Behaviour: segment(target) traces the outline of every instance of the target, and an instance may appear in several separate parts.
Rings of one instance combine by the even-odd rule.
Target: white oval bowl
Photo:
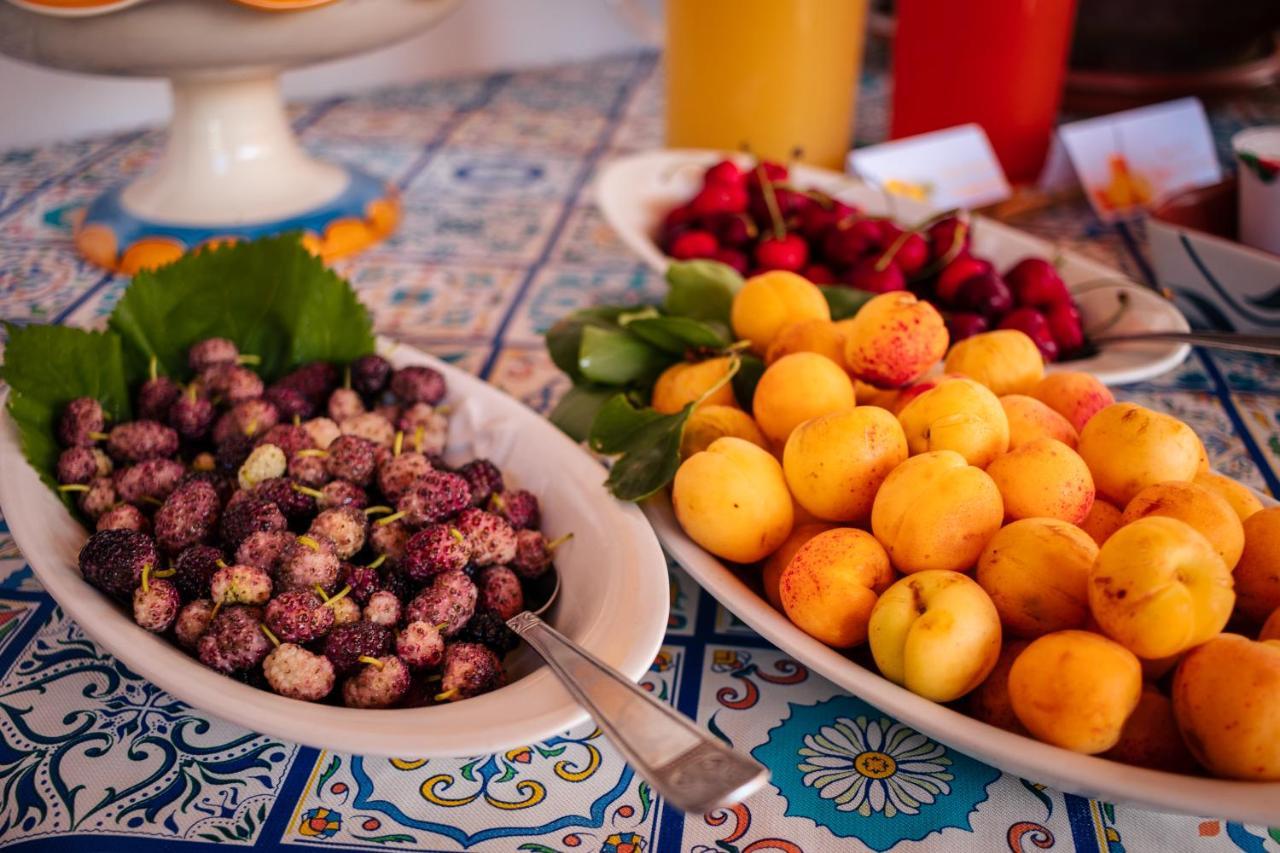
[[[889,715],[936,740],[1009,773],[1071,793],[1112,802],[1122,802],[1161,811],[1272,825],[1280,818],[1280,783],[1246,782],[1191,776],[1152,770],[1076,753],[992,726],[906,690],[804,633],[744,582],[737,573],[692,541],[679,526],[666,491],[646,501],[642,508],[669,554],[707,591],[760,635],[832,682]],[[1258,493],[1265,506],[1278,506],[1276,499]]]
[[[246,685],[208,668],[169,641],[139,628],[124,609],[81,579],[76,557],[88,534],[21,455],[14,425],[6,410],[0,425],[0,504],[17,545],[46,590],[86,633],[130,668],[192,706],[252,730],[319,748],[379,756],[445,757],[486,754],[536,742],[586,721],[587,715],[524,646],[507,658],[513,682],[493,692],[452,704],[410,709],[366,710],[300,702]],[[449,385],[450,441],[446,457],[455,462],[471,453],[491,457],[515,487],[531,489],[540,499],[544,530],[551,536],[575,534],[556,554],[562,589],[550,619],[555,627],[635,681],[651,667],[666,630],[669,602],[666,562],[656,537],[637,507],[611,499],[603,488],[604,469],[545,419],[482,380],[408,346],[379,341],[379,348],[395,365],[422,364],[443,372]]]
[[[1071,251],[1061,252],[1051,243],[977,214],[972,217],[972,235],[975,252],[1004,270],[1028,255],[1049,258],[1063,255],[1059,273],[1073,291],[1087,329],[1105,324],[1115,311],[1121,291],[1132,305],[1109,331],[1116,334],[1155,331],[1189,331],[1189,325],[1177,307],[1154,292],[1129,281],[1121,272]],[[664,272],[671,259],[663,254],[652,238],[665,212],[691,198],[701,184],[703,170],[725,156],[721,151],[660,149],[615,159],[604,167],[596,183],[596,198],[603,215],[622,241],[656,271]],[[1191,347],[1180,343],[1143,342],[1104,346],[1092,357],[1049,366],[1050,371],[1058,369],[1090,372],[1109,385],[1144,381],[1172,369],[1186,359]],[[793,180],[799,187],[819,189],[876,216],[891,214],[896,219],[908,222],[924,221],[933,211],[926,204],[890,196],[845,174],[799,165],[791,168]]]

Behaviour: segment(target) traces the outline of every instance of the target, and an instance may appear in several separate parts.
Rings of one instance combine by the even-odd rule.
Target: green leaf
[[[300,363],[319,359],[344,363],[374,350],[371,317],[347,283],[301,246],[295,234],[227,245],[185,256],[172,264],[136,276],[110,318],[109,327],[122,337],[128,377],[137,380],[155,355],[164,372],[175,377],[187,375],[185,351],[194,341],[213,336],[228,337],[243,351],[260,357],[259,371],[269,382]]]
[[[624,325],[627,331],[670,354],[681,357],[690,349],[698,350],[705,349],[718,350],[728,346],[730,340],[720,325],[680,316],[666,316],[634,320]]]
[[[819,287],[827,301],[833,321],[846,319],[855,315],[865,303],[876,295],[867,291],[847,286],[820,285]]]
[[[680,463],[679,447],[683,428],[696,404],[691,402],[676,414],[662,414],[650,408],[637,408],[625,394],[617,394],[604,404],[592,425],[590,439],[591,447],[600,452],[621,455],[613,464],[605,485],[620,500],[638,501],[650,496],[672,480]]]
[[[557,321],[544,335],[549,355],[558,368],[577,382],[583,378],[578,364],[583,329],[589,326],[611,329],[617,329],[616,318],[632,308],[629,306],[611,306],[607,307],[580,310]]]
[[[128,389],[125,380],[121,342],[116,335],[67,327],[40,325],[21,327],[6,323],[7,341],[4,364],[0,368],[0,376],[11,388],[8,409],[17,427],[24,455],[51,488],[57,486],[53,473],[60,451],[54,432],[57,417],[64,406],[77,397],[88,396],[99,400],[105,411],[118,421],[128,419],[131,414]]]
[[[732,379],[734,394],[739,405],[745,412],[753,413],[753,400],[756,387],[765,369],[765,364],[759,357],[745,352],[741,357],[740,367]]]
[[[549,416],[550,421],[561,430],[577,441],[585,441],[590,433],[591,425],[597,413],[607,400],[618,392],[614,387],[590,385],[579,385],[571,388],[561,398]]]
[[[621,385],[655,375],[671,360],[639,338],[621,329],[611,329],[588,325],[583,328],[577,363],[583,377],[593,382],[614,385]]]
[[[719,322],[728,325],[733,297],[742,286],[744,280],[733,268],[719,262],[707,260],[675,261],[667,268],[666,277],[669,287],[664,306],[669,314]]]

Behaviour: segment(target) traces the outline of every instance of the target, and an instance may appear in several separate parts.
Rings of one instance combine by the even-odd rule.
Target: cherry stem
[[[141,588],[144,593],[149,593],[149,579],[151,572],[151,563],[144,563],[141,579]]]
[[[300,535],[297,539],[297,541],[314,552],[318,552],[320,549],[320,544],[313,538],[306,535]]]
[[[553,552],[559,547],[565,543],[573,539],[574,535],[571,531],[561,536],[546,543],[545,547],[548,553]]]
[[[291,482],[291,487],[295,492],[314,498],[312,499],[320,500],[324,498],[324,493],[319,490],[302,485],[296,482]]]
[[[100,432],[94,431],[96,432],[89,432],[87,436],[95,441],[99,441],[108,440],[110,436],[106,433]]]
[[[85,484],[65,484],[57,487],[58,492],[86,492],[90,491],[90,486]]]
[[[884,272],[893,261],[908,237],[915,232],[908,230],[902,232],[878,260],[874,266],[875,272]]]
[[[451,700],[458,692],[457,688],[454,688],[435,695],[434,699],[438,702],[443,702]]]
[[[773,185],[766,173],[762,164],[757,164],[756,169],[759,179],[764,200],[770,217],[775,239],[782,240],[785,236],[785,230]]]
[[[367,568],[376,569],[380,567],[387,559],[387,554],[383,553],[366,566]]]
[[[374,667],[380,670],[384,668],[384,662],[377,658],[365,655],[362,655],[357,658],[358,661]]]
[[[259,623],[259,628],[268,639],[272,642],[273,646],[278,647],[280,646],[280,642],[276,635],[263,623]]]
[[[391,507],[383,505],[375,505],[377,506],[366,507],[363,511],[366,516],[381,514],[391,514],[395,511]]]
[[[331,599],[321,586],[318,583],[313,585],[313,589],[318,596],[326,603]]]
[[[378,526],[384,526],[396,521],[405,516],[405,512],[401,511],[384,517],[372,523]]]
[[[351,586],[348,584],[339,592],[325,601],[325,606],[331,607],[348,595],[351,591]]]

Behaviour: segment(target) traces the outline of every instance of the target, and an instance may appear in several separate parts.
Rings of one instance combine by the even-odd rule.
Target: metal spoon
[[[545,602],[532,611],[524,610],[506,623],[534,649],[637,772],[648,781],[659,795],[685,812],[700,814],[743,800],[768,781],[768,771],[756,761],[739,754],[548,625],[538,616],[548,611],[559,592],[560,580],[553,565],[542,577],[549,588]]]
[[[1151,341],[1167,341],[1184,342],[1218,349],[1274,355],[1280,355],[1280,336],[1274,335],[1246,334],[1231,332],[1214,332],[1210,331],[1196,332],[1167,331],[1103,335],[1089,339],[1088,343],[1095,347],[1116,343]]]

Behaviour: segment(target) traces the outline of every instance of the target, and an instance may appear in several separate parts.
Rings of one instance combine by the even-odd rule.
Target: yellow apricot
[[[785,356],[766,368],[755,389],[753,400],[753,413],[760,428],[771,441],[783,445],[796,426],[814,417],[855,408],[856,401],[852,383],[848,376],[836,363],[821,355],[801,352]]]
[[[898,421],[883,408],[860,406],[808,420],[794,429],[786,443],[783,455],[783,466],[788,485],[797,502],[816,517],[832,521],[865,522],[869,517],[876,493],[889,473],[907,457],[907,443]]]
[[[800,547],[782,573],[779,584],[780,596],[786,613],[793,623],[818,640],[838,648],[850,648],[865,641],[871,612],[879,595],[892,582],[893,573],[883,548],[867,532],[851,528],[837,528],[819,534]]]
[[[1076,752],[1094,754],[1106,751],[1118,742],[1125,722],[1140,700],[1142,681],[1140,664],[1131,651],[1103,636],[1086,631],[1066,630],[1045,635],[1033,641],[1014,661],[1009,674],[1009,694],[1014,711],[1021,723],[1038,739]]]
[[[1210,490],[1191,482],[1168,482],[1153,484],[1144,488],[1126,506],[1121,521],[1123,525],[1147,516],[1159,516],[1175,518],[1186,523],[1199,532],[1212,544],[1229,569],[1234,569],[1240,558],[1244,545],[1244,529],[1238,516],[1225,499]]]
[[[772,364],[783,356],[797,352],[811,352],[825,356],[843,367],[844,363],[844,335],[833,321],[815,318],[789,324],[781,329],[774,337],[767,350],[765,357],[766,365]]]
[[[953,450],[927,452],[908,459],[896,467],[883,482],[873,502],[871,521],[872,531],[887,551],[895,568],[905,573],[936,569],[963,571],[973,567],[990,537],[1000,528],[1004,512],[999,491],[989,476],[979,468],[967,464],[962,456]]]
[[[858,379],[880,388],[898,388],[910,384],[922,376],[944,356],[949,339],[945,323],[935,307],[906,291],[897,291],[878,295],[865,303],[845,327],[846,339],[845,362],[849,372]]]
[[[1047,375],[1031,389],[1030,394],[1067,419],[1078,433],[1095,413],[1115,403],[1114,396],[1104,384],[1091,374],[1075,371],[1056,371]]]
[[[1037,399],[1026,395],[1012,394],[998,398],[1009,422],[1009,447],[1015,448],[1039,438],[1054,438],[1075,450],[1078,440],[1078,433],[1067,419]]]
[[[1240,559],[1235,567],[1234,578],[1238,600],[1238,609],[1251,620],[1259,623],[1280,606],[1280,507],[1271,507],[1252,514],[1243,524],[1245,543]]]
[[[1017,636],[1030,638],[1060,630],[1084,627],[1089,617],[1088,576],[1098,552],[1098,545],[1079,528],[1061,520],[1049,518],[1028,518],[1008,524],[991,538],[978,561],[976,580],[991,597],[1006,630]]]
[[[686,459],[696,453],[706,449],[718,438],[729,436],[740,438],[767,450],[769,443],[750,415],[735,406],[703,405],[696,408],[687,419],[681,439],[680,451],[682,459]]]
[[[1095,489],[1090,471],[1078,454],[1063,443],[1051,438],[1040,438],[1012,450],[990,463],[985,470],[1000,490],[1007,520],[1036,517],[1056,518],[1077,525],[1087,517],[1095,498]]]
[[[739,563],[751,563],[770,555],[790,534],[793,523],[792,504],[781,467],[771,454],[750,442],[734,437],[716,439],[706,450],[692,455],[679,466],[673,483],[672,501],[676,516],[684,531],[699,545],[717,556]]]
[[[971,379],[961,377],[942,379],[906,404],[897,414],[912,454],[940,450],[957,451],[970,464],[983,468],[1009,448],[1009,423],[997,397],[985,387]]]
[[[830,320],[830,311],[827,301],[817,286],[795,273],[783,271],[770,271],[749,278],[734,296],[731,308],[731,324],[736,338],[750,341],[751,350],[758,355],[764,355],[773,339],[781,329],[795,322],[808,319]]]
[[[1210,471],[1198,471],[1193,480],[1197,484],[1209,489],[1225,499],[1232,507],[1242,522],[1253,514],[1263,509],[1263,504],[1250,488],[1229,477]]]
[[[946,356],[945,371],[968,376],[987,386],[997,397],[1012,394],[1027,394],[1044,376],[1043,358],[1034,342],[1023,332],[1009,329],[1001,329],[972,336],[955,344]]]
[[[687,404],[696,401],[724,379],[731,368],[732,359],[728,357],[718,357],[699,362],[683,362],[672,365],[660,374],[653,388],[650,406],[663,414],[672,414],[680,411]],[[723,381],[722,385],[699,405],[737,406],[731,381]]]
[[[1099,497],[1095,497],[1094,503],[1085,518],[1077,525],[1091,536],[1096,543],[1100,546],[1117,530],[1122,526],[1122,511],[1114,505]]]
[[[1091,471],[1099,495],[1119,506],[1125,506],[1142,489],[1151,484],[1168,481],[1191,481],[1196,474],[1199,440],[1192,429],[1174,417],[1131,403],[1116,403],[1099,411],[1089,419],[1081,433],[1077,451]]]
[[[828,530],[835,529],[836,525],[822,522],[799,523],[798,519],[789,536],[763,563],[761,569],[761,578],[762,590],[765,597],[776,610],[783,611],[783,606],[781,600],[779,587],[781,574],[799,549],[813,537]]]

